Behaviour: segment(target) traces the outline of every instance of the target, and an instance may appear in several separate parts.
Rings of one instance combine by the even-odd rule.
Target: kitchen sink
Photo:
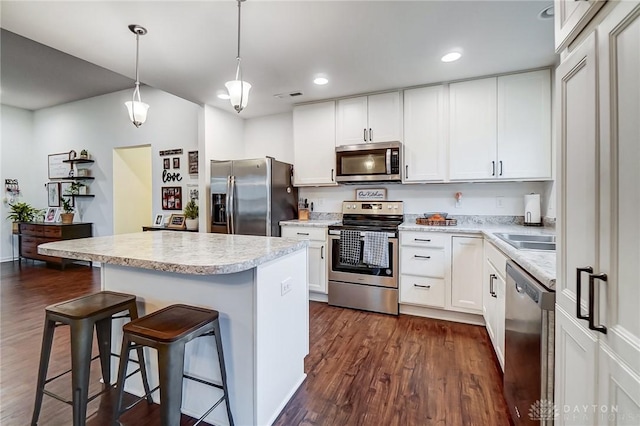
[[[495,233],[496,236],[514,247],[518,249],[527,250],[555,251],[556,247],[555,240],[556,242],[556,237],[552,235],[531,235],[523,234],[501,233]]]

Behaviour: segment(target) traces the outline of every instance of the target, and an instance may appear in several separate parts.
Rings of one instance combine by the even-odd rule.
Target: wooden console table
[[[38,245],[50,242],[88,237],[92,237],[92,223],[74,223],[70,224],[52,223],[44,223],[24,222],[19,224],[19,254],[20,258],[40,260],[52,264],[57,264],[63,268],[67,263],[74,262],[74,260],[59,257],[47,256],[38,254],[37,249]]]

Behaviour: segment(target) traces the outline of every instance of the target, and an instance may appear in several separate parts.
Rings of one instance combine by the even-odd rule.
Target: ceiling
[[[294,103],[339,97],[553,65],[556,61],[553,43],[553,20],[538,19],[538,13],[551,4],[552,0],[470,1],[284,1],[249,0],[242,4],[242,40],[241,51],[244,79],[252,84],[248,107],[240,115],[247,118],[289,111]],[[206,104],[233,111],[229,102],[217,98],[225,82],[234,78],[237,35],[237,2],[229,0],[209,1],[42,1],[4,1],[0,2],[2,35],[1,68],[2,103],[33,110],[132,87],[135,76],[135,36],[126,28],[130,23],[147,27],[148,34],[140,38],[140,82],[199,104]],[[450,63],[440,62],[441,56],[451,50],[462,51],[463,59]],[[312,78],[321,74],[329,78],[329,85],[315,86]],[[301,91],[303,96],[278,98],[273,95]]]

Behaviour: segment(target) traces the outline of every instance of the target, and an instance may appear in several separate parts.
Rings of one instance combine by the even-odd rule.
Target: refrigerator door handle
[[[236,234],[235,225],[235,176],[229,176],[230,181],[229,198],[230,205],[226,211],[230,211],[229,216],[230,230],[230,234]]]
[[[230,220],[231,214],[230,215],[231,209],[230,199],[231,183],[231,176],[227,176],[227,180],[226,201],[225,199],[226,209],[225,211],[226,215],[226,221],[225,219],[227,230],[227,234],[231,234],[231,224]]]

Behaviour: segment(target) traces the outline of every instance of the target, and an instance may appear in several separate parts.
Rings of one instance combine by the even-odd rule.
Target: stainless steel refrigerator
[[[292,186],[292,165],[268,157],[259,159],[220,161],[211,160],[211,231],[215,233],[267,236],[280,236],[279,221],[297,218],[297,189]]]

